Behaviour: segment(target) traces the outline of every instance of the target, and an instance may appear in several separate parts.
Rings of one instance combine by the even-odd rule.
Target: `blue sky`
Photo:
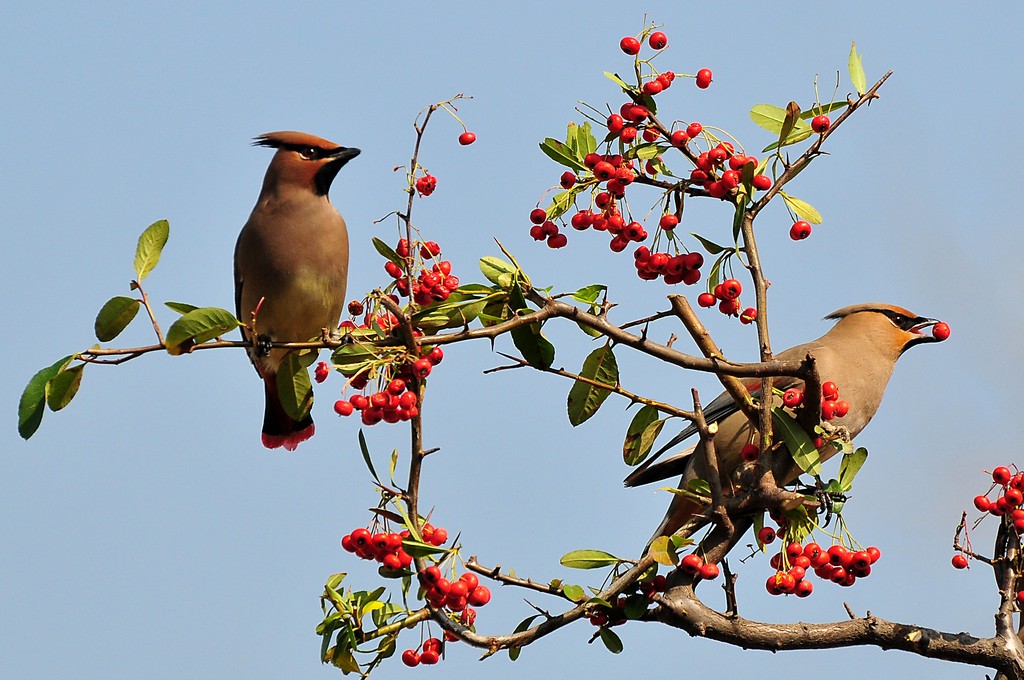
[[[705,92],[681,82],[663,95],[662,112],[723,127],[757,149],[771,141],[746,114],[755,103],[810,102],[815,73],[827,93],[838,69],[845,85],[849,42],[856,39],[870,81],[894,68],[881,99],[833,136],[823,157],[789,187],[826,217],[809,240],[794,245],[781,206],[758,220],[771,293],[773,342],[778,349],[821,335],[825,313],[857,301],[887,300],[951,323],[950,341],[915,349],[902,360],[877,418],[858,440],[872,452],[847,513],[858,540],[879,545],[885,555],[874,574],[850,590],[822,587],[808,600],[768,597],[761,588],[769,567],[756,558],[741,567],[741,612],[759,620],[822,621],[844,618],[843,601],[889,619],[989,635],[997,597],[984,569],[956,573],[948,566],[953,529],[965,504],[988,487],[981,470],[1019,461],[1016,429],[1002,425],[1014,411],[1022,366],[1018,211],[1020,29],[1023,10],[1015,3],[932,3],[926,12],[872,0],[861,3],[734,4],[726,11],[692,3],[559,3],[311,4],[286,9],[274,4],[38,3],[0,7],[0,59],[6,133],[0,143],[0,224],[9,246],[0,251],[5,347],[0,410],[9,414],[0,459],[0,675],[30,678],[327,678],[339,674],[318,662],[318,597],[327,574],[346,570],[353,585],[371,586],[375,574],[338,548],[339,537],[366,522],[375,498],[356,446],[356,421],[336,419],[329,409],[338,380],[320,388],[317,437],[291,455],[260,447],[261,386],[241,352],[205,352],[186,358],[151,356],[116,368],[88,370],[79,397],[26,444],[17,437],[14,414],[21,389],[36,370],[92,343],[92,320],[105,299],[127,292],[136,237],[154,219],[170,219],[171,240],[146,289],[154,299],[232,307],[231,253],[271,154],[248,144],[257,133],[300,129],[364,151],[340,173],[331,196],[348,220],[353,240],[351,295],[386,281],[369,237],[394,238],[394,224],[372,222],[404,204],[402,166],[412,153],[412,120],[425,105],[466,92],[460,113],[480,140],[459,148],[457,123],[438,118],[424,146],[422,161],[440,180],[437,193],[417,206],[417,222],[445,251],[463,282],[481,279],[475,262],[503,241],[538,282],[566,291],[597,281],[609,284],[624,320],[665,308],[665,286],[645,284],[597,238],[575,238],[566,251],[552,252],[529,240],[526,216],[561,172],[535,145],[563,132],[577,102],[618,102],[618,93],[600,72],[628,69],[617,40],[643,28],[644,12],[664,26],[671,46],[660,62],[682,73],[712,67],[716,82]],[[523,371],[481,374],[503,360],[481,343],[454,347],[431,380],[427,444],[440,447],[422,487],[439,523],[462,533],[466,553],[537,579],[597,579],[559,567],[558,556],[584,546],[635,555],[661,517],[667,494],[621,487],[620,442],[631,414],[613,396],[598,417],[573,431],[565,416],[565,381]],[[533,646],[513,665],[502,655],[479,664],[469,649],[451,649],[444,671],[500,678],[577,673],[600,679],[684,667],[695,675],[727,667],[767,678],[791,677],[794,667],[873,668],[883,676],[965,677],[966,668],[871,649],[774,655],[737,650],[650,624],[620,628],[626,651],[616,657],[587,641],[592,629],[578,624]],[[685,406],[691,384],[710,397],[718,391],[713,378],[676,373],[621,352],[624,385]],[[497,588],[477,623],[483,632],[506,632],[531,612],[518,591]],[[753,332],[713,315],[709,327],[731,355],[748,360],[757,354]],[[550,328],[561,366],[577,369],[591,345],[565,325]],[[729,218],[718,205],[688,211],[687,231],[724,234]],[[380,460],[407,440],[401,428],[378,426],[366,434]],[[138,322],[118,342],[147,343],[148,329]],[[395,661],[377,676],[439,672],[404,669]],[[992,528],[982,526],[974,543],[983,546]]]

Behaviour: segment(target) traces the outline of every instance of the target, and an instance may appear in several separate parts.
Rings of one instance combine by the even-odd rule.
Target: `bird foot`
[[[262,334],[257,336],[255,342],[255,347],[257,356],[264,357],[270,355],[272,339],[267,334]]]

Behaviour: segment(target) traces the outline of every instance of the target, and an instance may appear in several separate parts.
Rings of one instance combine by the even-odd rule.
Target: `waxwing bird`
[[[910,346],[938,340],[921,332],[938,321],[918,316],[905,309],[888,304],[866,303],[845,307],[826,316],[838,322],[819,339],[779,352],[776,357],[781,360],[799,361],[810,355],[815,358],[820,380],[834,382],[839,390],[841,398],[849,402],[850,408],[846,416],[836,422],[845,427],[851,438],[860,433],[876,413],[897,360]],[[758,441],[756,431],[728,393],[723,393],[704,408],[707,423],[717,422],[719,428],[713,439],[718,458],[723,491],[728,493],[734,474],[741,463],[740,450],[745,444]],[[695,447],[656,463],[657,456],[697,433],[697,427],[690,425],[626,478],[625,485],[631,487],[650,483],[681,475],[678,488],[683,489],[694,479],[708,479],[704,455],[693,455]],[[703,508],[698,502],[675,494],[670,506],[654,537],[672,534]],[[777,454],[773,470],[779,485],[791,482],[799,475],[799,469],[783,448],[782,455]],[[775,381],[776,388],[802,387],[804,382],[795,378],[780,378]],[[836,453],[835,447],[827,443],[818,451],[823,462]],[[759,381],[746,386],[753,391],[761,386]],[[739,531],[733,540],[738,540],[743,532]]]
[[[266,405],[261,440],[265,447],[292,450],[315,433],[311,415],[297,421],[286,413],[277,390],[276,375],[287,350],[269,348],[271,342],[301,342],[320,337],[324,329],[337,329],[345,303],[349,253],[348,238],[345,221],[328,199],[329,188],[340,169],[360,152],[309,134],[289,131],[268,133],[257,137],[252,144],[276,149],[265,176],[259,198],[237,241],[234,256],[236,315],[245,324],[252,322],[257,343],[248,351],[253,364],[265,384]],[[253,342],[246,328],[242,328],[243,340]]]

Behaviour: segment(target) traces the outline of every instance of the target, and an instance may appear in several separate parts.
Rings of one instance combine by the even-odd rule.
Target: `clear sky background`
[[[539,283],[563,290],[607,282],[622,321],[665,308],[665,285],[636,280],[626,255],[612,255],[601,238],[570,235],[570,248],[555,253],[529,240],[527,213],[562,171],[536,149],[540,139],[562,135],[578,100],[619,103],[620,95],[600,72],[629,69],[617,40],[642,28],[645,13],[665,26],[671,46],[659,63],[682,73],[712,67],[716,82],[705,92],[679,80],[662,98],[663,114],[727,128],[754,150],[772,141],[746,113],[757,103],[811,102],[815,73],[827,98],[838,69],[846,94],[849,42],[856,39],[870,82],[894,68],[880,100],[829,139],[828,152],[789,187],[826,217],[808,241],[792,243],[781,205],[759,219],[762,252],[771,288],[771,325],[777,349],[813,338],[828,329],[823,315],[855,301],[890,301],[951,323],[950,341],[912,350],[900,363],[880,413],[858,441],[872,452],[846,514],[859,541],[880,545],[884,555],[871,577],[846,590],[820,583],[811,599],[771,598],[762,589],[770,567],[759,557],[740,567],[740,612],[760,620],[843,620],[843,605],[904,622],[988,636],[998,599],[986,570],[952,571],[951,538],[962,508],[988,488],[982,470],[1020,460],[1016,386],[1022,378],[1019,188],[1022,15],[1019,3],[894,3],[854,3],[646,3],[289,3],[6,3],[0,10],[1,91],[0,206],[3,343],[0,484],[0,676],[11,678],[331,678],[340,673],[318,661],[319,596],[326,575],[347,570],[352,586],[373,586],[374,571],[338,548],[340,536],[367,522],[376,497],[356,448],[357,421],[337,419],[329,409],[341,381],[329,380],[317,393],[318,436],[291,455],[259,446],[262,387],[241,352],[218,351],[182,358],[152,355],[117,368],[90,368],[78,398],[26,444],[15,432],[17,396],[34,371],[91,344],[94,315],[109,296],[127,293],[136,238],[155,219],[170,219],[171,239],[146,289],[153,298],[232,308],[231,253],[272,154],[248,145],[253,135],[279,129],[305,130],[363,151],[338,177],[331,196],[347,218],[353,241],[350,298],[386,281],[369,237],[395,238],[395,224],[372,222],[404,204],[402,165],[410,158],[416,112],[460,92],[474,96],[460,111],[480,141],[462,149],[454,120],[435,119],[421,161],[440,179],[437,193],[417,206],[416,222],[443,247],[463,282],[482,280],[475,263],[502,239]],[[598,574],[564,570],[557,559],[571,549],[590,547],[634,557],[662,516],[668,494],[622,487],[621,439],[632,414],[613,396],[598,417],[573,431],[565,416],[567,381],[524,371],[481,374],[504,361],[480,343],[453,347],[430,381],[426,443],[444,450],[431,460],[422,488],[438,522],[462,535],[466,553],[537,579],[563,578],[596,586]],[[501,678],[677,673],[698,677],[722,672],[788,679],[797,668],[870,669],[880,677],[982,678],[983,671],[873,649],[777,654],[745,652],[652,624],[620,627],[626,650],[618,657],[587,641],[593,628],[577,624],[527,649],[515,664],[453,645],[441,670],[404,669],[396,659],[376,674],[384,678],[443,673]],[[620,350],[623,381],[631,389],[686,406],[691,384],[709,398],[720,391],[712,377],[682,374]],[[519,590],[497,588],[477,621],[482,632],[506,633],[531,612]],[[753,330],[708,313],[709,326],[733,357],[756,357]],[[566,324],[551,324],[558,364],[576,370],[592,345]],[[729,229],[725,206],[690,208],[685,228],[713,237]],[[402,427],[381,425],[366,433],[379,462],[408,439]],[[151,332],[140,317],[118,343],[147,344]],[[990,521],[975,534],[976,547],[991,540]],[[399,647],[416,646],[418,635],[407,632]],[[721,593],[708,587],[709,602],[722,607]]]

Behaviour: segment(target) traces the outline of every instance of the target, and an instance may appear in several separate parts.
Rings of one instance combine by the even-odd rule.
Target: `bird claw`
[[[826,421],[822,421],[821,426],[824,433],[832,439],[836,439],[848,443],[853,441],[848,429],[842,425],[835,425]]]
[[[255,341],[256,355],[263,357],[270,355],[272,339],[267,335],[263,334],[256,337]]]
[[[816,477],[816,482],[814,494],[819,504],[818,514],[825,514],[824,522],[822,526],[827,527],[831,521],[834,513],[834,508],[837,503],[845,503],[847,497],[844,493],[835,491],[828,491],[826,487],[820,479]]]

